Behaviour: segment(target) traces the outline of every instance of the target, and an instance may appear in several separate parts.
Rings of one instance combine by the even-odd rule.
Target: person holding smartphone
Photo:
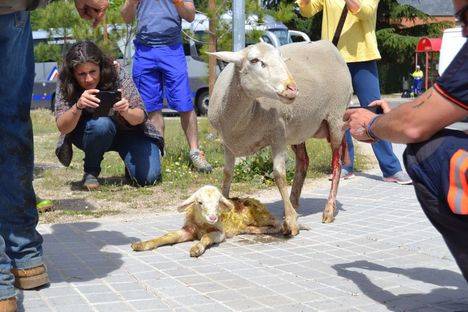
[[[96,190],[99,186],[98,177],[101,170],[100,164],[105,153],[109,151],[117,151],[124,162],[127,177],[141,186],[153,184],[160,179],[161,171],[161,155],[164,144],[162,137],[149,121],[142,101],[137,90],[130,77],[115,63],[100,50],[98,46],[89,41],[82,41],[71,46],[65,56],[59,75],[56,94],[55,114],[57,126],[62,135],[59,143],[57,155],[63,164],[68,165],[71,159],[71,143],[85,152],[84,164],[83,187],[89,190]]]
[[[375,31],[377,15],[378,0],[297,0],[301,14],[306,17],[311,17],[323,10],[322,29],[322,39],[332,41],[343,12],[346,13],[340,37],[337,43],[337,48],[347,64],[351,74],[354,91],[358,98],[361,107],[367,107],[373,100],[379,100],[381,96],[380,91],[377,66],[377,62],[381,57],[378,49]],[[382,140],[371,145],[383,175],[383,180],[387,182],[394,182],[400,184],[411,184],[411,180],[403,170],[397,157],[393,152],[391,143]],[[347,179],[354,177],[354,145],[350,134],[347,130],[345,134],[347,145],[346,160],[342,168],[341,178]]]
[[[364,142],[373,142],[384,139],[392,142],[408,144],[404,154],[405,167],[413,180],[417,198],[426,216],[443,237],[467,282],[468,280],[468,132],[444,128],[454,123],[468,118],[468,42],[466,42],[444,72],[436,81],[433,87],[416,99],[389,110],[386,102],[380,100],[373,104],[383,106],[385,114],[377,115],[363,109],[347,110],[344,116],[345,125],[356,140]],[[462,25],[463,36],[468,37],[468,0],[454,0],[455,16]]]

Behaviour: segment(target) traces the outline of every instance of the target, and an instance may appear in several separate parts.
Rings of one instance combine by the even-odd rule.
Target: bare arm
[[[58,116],[56,120],[57,127],[62,134],[68,134],[74,130],[81,116],[82,109],[87,108],[95,108],[99,106],[99,100],[95,95],[100,91],[96,89],[90,89],[84,91],[76,103],[67,110]],[[61,101],[60,94],[59,95],[59,101]]]
[[[347,7],[350,12],[355,13],[359,11],[361,7],[361,4],[359,0],[345,0]]]
[[[369,19],[375,15],[378,7],[379,0],[343,0],[345,1],[349,11],[360,19],[363,20]]]
[[[139,2],[139,0],[126,0],[124,4],[121,9],[121,15],[125,23],[129,24],[132,23],[133,19],[135,18],[136,12]]]
[[[299,7],[301,15],[305,17],[311,17],[323,10],[323,0],[296,0],[296,3]]]
[[[403,104],[387,113],[378,117],[372,125],[370,130],[380,139],[386,140],[397,143],[414,143],[424,141],[443,128],[468,116],[468,112],[441,95],[435,90],[431,88],[418,98],[413,101]],[[345,126],[350,128],[351,133],[357,140],[366,141],[370,139],[365,130],[370,121],[376,115],[369,111],[364,109],[347,110],[344,116]]]
[[[81,116],[82,110],[77,108],[76,104],[75,104],[68,110],[58,117],[56,121],[57,127],[61,134],[67,134],[73,131],[75,128]]]
[[[145,114],[144,110],[138,107],[132,108],[129,107],[129,103],[127,99],[123,98],[123,99],[116,103],[113,107],[114,111],[115,111],[121,115],[130,125],[135,126],[140,124],[144,122],[146,118],[146,114]]]
[[[175,5],[178,12],[179,16],[188,22],[192,22],[194,20],[195,16],[195,7],[193,3],[191,2],[185,2],[182,0],[173,0],[174,5]]]

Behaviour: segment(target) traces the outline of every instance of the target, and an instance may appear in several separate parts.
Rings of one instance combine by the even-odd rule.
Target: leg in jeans
[[[348,66],[351,73],[353,87],[356,94],[362,107],[367,107],[372,101],[380,99],[380,92],[377,65],[375,61],[364,62],[348,63]],[[389,177],[402,170],[401,166],[398,159],[393,152],[391,143],[387,141],[380,141],[371,145],[379,164],[379,165],[384,177]],[[353,145],[348,145],[348,151],[350,155],[354,155]],[[348,130],[346,134],[347,141],[350,141],[350,135]]]
[[[8,298],[14,296],[13,279],[10,273],[10,266],[21,269],[31,268],[43,264],[42,253],[42,237],[36,230],[38,215],[35,205],[35,196],[32,184],[33,174],[33,140],[30,116],[30,108],[34,75],[34,66],[32,38],[28,12],[19,12],[0,16],[0,143],[0,233],[2,237],[0,245],[0,299]]]
[[[433,225],[443,237],[449,249],[456,261],[464,277],[468,282],[468,215],[461,215],[453,213],[447,203],[447,196],[449,176],[449,164],[451,156],[460,148],[468,149],[468,140],[462,132],[459,133],[451,131],[445,130],[435,135],[432,139],[425,142],[417,144],[409,144],[404,154],[404,162],[408,173],[413,180],[416,193],[419,202],[426,215]]]
[[[84,171],[93,175],[96,177],[99,176],[101,169],[100,165],[103,159],[104,154],[111,149],[116,133],[116,126],[113,120],[109,117],[100,117],[98,118],[89,118],[81,120],[73,132],[71,136],[72,143],[80,149],[84,151],[85,155],[84,162]]]
[[[124,162],[130,176],[134,180],[141,186],[152,185],[158,181],[161,177],[160,150],[153,140],[140,134],[117,134],[112,149],[117,151]]]

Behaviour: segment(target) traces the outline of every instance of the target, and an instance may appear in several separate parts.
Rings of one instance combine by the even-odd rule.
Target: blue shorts
[[[133,69],[132,73],[134,82],[139,92],[148,112],[160,111],[163,107],[163,99],[165,95],[169,107],[179,112],[187,112],[193,110],[193,105],[189,83],[186,60],[183,45],[179,44],[168,46],[147,46],[134,41],[135,47],[135,53],[133,63]]]

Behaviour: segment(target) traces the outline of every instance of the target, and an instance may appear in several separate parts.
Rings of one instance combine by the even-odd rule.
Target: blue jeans
[[[350,71],[354,90],[359,100],[361,107],[366,107],[373,101],[381,98],[380,91],[378,74],[376,61],[368,61],[364,62],[348,63],[348,67]],[[387,141],[378,141],[377,143],[373,143],[372,147],[384,177],[389,177],[402,170],[402,168],[398,159],[393,152],[391,143]],[[354,161],[354,148],[351,135],[348,129],[345,134],[345,135],[351,163],[342,167],[348,171],[353,171]]]
[[[156,143],[150,138],[144,136],[142,132],[118,132],[116,122],[109,117],[92,118],[84,117],[78,124],[71,134],[71,141],[75,146],[84,151],[85,155],[84,162],[84,171],[97,177],[101,170],[100,164],[103,159],[104,154],[109,151],[117,151],[124,162],[130,176],[134,180],[141,186],[153,184],[161,178],[160,151]]]
[[[43,264],[42,253],[42,237],[36,230],[38,215],[35,205],[35,194],[32,186],[34,161],[32,128],[30,117],[30,109],[34,76],[34,63],[32,37],[28,12],[19,12],[0,16],[0,236],[0,300],[16,295],[13,284],[14,279],[10,272],[11,267],[24,269],[33,267]]]

